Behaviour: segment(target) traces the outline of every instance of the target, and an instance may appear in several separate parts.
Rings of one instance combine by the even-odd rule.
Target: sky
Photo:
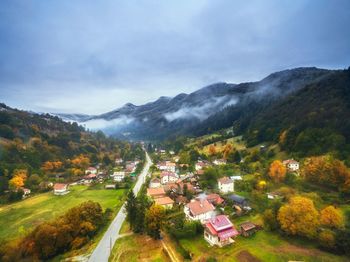
[[[100,114],[117,108],[128,102],[138,105],[155,100],[161,96],[174,96],[182,92],[188,93],[215,82],[225,82],[236,83],[259,80],[273,72],[301,66],[314,66],[333,69],[342,69],[350,66],[350,1],[346,0],[292,0],[253,0],[249,1],[199,0],[154,1],[150,0],[101,1],[81,0],[1,0],[0,5],[0,101],[12,107],[40,112],[50,112]]]

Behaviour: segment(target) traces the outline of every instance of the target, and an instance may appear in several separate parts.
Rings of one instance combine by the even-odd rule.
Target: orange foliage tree
[[[342,228],[344,225],[344,219],[341,211],[333,206],[329,206],[320,211],[320,223],[325,226],[332,228]]]
[[[90,161],[89,157],[82,155],[78,155],[80,156],[75,157],[71,162],[74,167],[79,168],[86,168],[90,166]]]
[[[319,225],[319,214],[314,206],[313,201],[309,199],[304,197],[297,196],[290,199],[289,203],[281,207],[278,212],[278,220],[282,229],[289,234],[293,235],[297,235],[304,236],[310,238],[315,237],[317,233],[317,229]]]
[[[338,190],[345,192],[350,192],[350,172],[343,162],[330,156],[326,155],[327,156],[321,156],[308,158],[305,162],[301,174],[307,181],[327,186],[334,186],[338,188]]]
[[[57,170],[61,168],[63,164],[61,161],[47,161],[42,165],[42,169],[47,172],[50,171],[52,171]]]
[[[276,160],[272,162],[269,169],[269,175],[275,182],[279,182],[283,181],[286,175],[287,170],[286,168],[281,161],[277,160]]]
[[[27,170],[25,169],[15,169],[13,172],[13,176],[11,180],[9,182],[9,187],[13,190],[15,190],[19,188],[24,186],[24,183],[27,177]]]
[[[218,152],[216,152],[216,148],[215,145],[210,145],[209,148],[209,155],[214,155]]]
[[[232,152],[233,148],[232,144],[228,143],[229,144],[226,144],[222,151],[223,155],[223,156],[226,160],[231,152]]]

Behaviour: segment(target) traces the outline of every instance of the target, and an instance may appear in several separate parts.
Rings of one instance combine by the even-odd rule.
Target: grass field
[[[203,237],[199,236],[193,239],[180,240],[180,242],[183,247],[193,254],[193,261],[201,261],[202,258],[214,257],[219,261],[267,261],[271,262],[288,261],[320,261],[324,262],[339,261],[349,261],[347,258],[338,256],[323,252],[304,243],[304,245],[291,243],[288,242],[278,235],[270,232],[261,231],[249,238],[239,237],[234,240],[236,241],[233,245],[222,248],[210,247]]]
[[[35,226],[45,221],[47,221],[62,214],[70,208],[76,206],[85,201],[92,200],[100,203],[103,208],[111,208],[116,212],[120,208],[125,197],[125,190],[104,190],[101,184],[94,187],[82,186],[74,186],[70,188],[70,193],[63,196],[56,196],[51,192],[37,195],[16,203],[0,207],[0,240],[5,240],[18,237],[22,235]]]
[[[113,248],[112,253],[109,259],[110,262],[121,262],[125,261],[132,262],[140,261],[161,262],[166,262],[171,260],[167,257],[164,252],[160,240],[154,240],[148,236],[142,235],[138,235],[135,234],[118,239]]]

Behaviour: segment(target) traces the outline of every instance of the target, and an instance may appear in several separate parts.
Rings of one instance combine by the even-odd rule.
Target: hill
[[[274,73],[258,82],[244,83],[240,84],[218,83],[205,87],[195,92],[188,94],[180,94],[172,98],[168,97],[161,97],[157,100],[143,105],[137,106],[129,103],[119,109],[100,115],[87,117],[83,116],[80,118],[74,115],[70,119],[85,125],[91,129],[102,130],[107,133],[116,136],[124,136],[131,139],[139,139],[158,140],[183,134],[190,135],[204,134],[212,130],[216,130],[230,126],[236,120],[245,115],[253,114],[272,103],[290,95],[310,84],[321,80],[336,71],[314,68],[298,68]],[[68,115],[59,115],[66,119]]]
[[[59,118],[46,114],[37,114],[11,108],[3,104],[0,104],[0,201],[3,202],[14,200],[22,196],[16,194],[19,188],[24,187],[31,189],[33,193],[34,191],[46,191],[48,182],[62,181],[71,181],[84,174],[85,169],[91,165],[96,165],[98,164],[106,166],[110,165],[116,157],[121,157],[126,160],[134,160],[136,156],[140,158],[144,155],[140,146],[120,141],[107,137],[101,132],[94,133],[88,132],[76,123],[68,123],[63,121]]]

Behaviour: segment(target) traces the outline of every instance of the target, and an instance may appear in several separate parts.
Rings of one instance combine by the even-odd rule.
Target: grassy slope
[[[300,245],[299,244],[295,245],[288,242],[278,235],[270,232],[261,231],[249,238],[238,237],[233,245],[222,248],[210,247],[203,237],[199,236],[194,239],[188,239],[180,241],[183,247],[188,250],[194,255],[193,260],[198,262],[201,258],[208,257],[214,257],[218,259],[218,261],[240,261],[237,257],[241,252],[248,252],[261,261],[286,261],[290,260],[305,261],[349,261],[344,257],[336,256],[329,253],[323,252],[310,246]]]
[[[164,262],[170,261],[163,252],[163,249],[159,240],[158,241],[154,240],[147,236],[143,235],[138,235],[135,234],[118,239],[116,243],[113,248],[112,253],[109,260],[111,262],[119,262],[126,261],[130,262],[141,261]]]
[[[0,240],[4,240],[17,237],[23,234],[34,226],[51,219],[62,214],[70,208],[74,207],[87,200],[91,200],[99,202],[103,208],[111,208],[115,211],[120,208],[125,191],[123,190],[104,190],[99,185],[94,188],[90,188],[86,186],[75,186],[70,188],[70,193],[63,196],[56,196],[51,192],[38,195],[16,203],[0,207]]]

